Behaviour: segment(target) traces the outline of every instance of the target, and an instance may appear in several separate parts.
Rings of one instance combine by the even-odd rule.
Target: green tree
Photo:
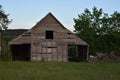
[[[97,9],[95,6],[92,10],[94,11],[92,12],[91,12],[87,9],[86,9],[83,11],[85,12],[80,15],[77,16],[79,17],[75,19],[74,17],[75,26],[74,24],[74,26],[76,34],[83,39],[89,43],[90,47],[90,54],[94,54],[96,51],[96,45],[94,44],[98,43],[95,41],[99,38],[96,37],[100,34],[100,27],[101,21],[101,17],[103,14],[102,9]]]
[[[12,21],[8,19],[9,14],[6,14],[2,8],[1,4],[0,7],[0,31],[1,37],[0,35],[1,40],[0,38],[1,42],[0,40],[1,43],[0,48],[1,46],[0,56],[1,58],[5,58],[6,57],[7,59],[8,55],[8,48],[6,43],[7,41],[4,36],[8,36],[3,33],[7,30],[8,26],[8,24],[12,23],[10,22]]]
[[[11,22],[8,18],[9,14],[5,14],[5,12],[3,10],[1,4],[0,6],[0,30],[6,30],[8,28],[8,24]]]
[[[112,31],[116,32],[120,32],[120,13],[116,11],[111,15],[110,20],[110,22],[112,30]]]
[[[120,44],[119,46],[120,42],[120,13],[116,11],[112,14],[113,15],[107,16],[107,17],[102,19],[102,25],[101,30],[103,33],[102,38],[103,36],[104,43],[103,41],[104,45],[104,48],[101,50],[108,53],[111,53],[120,54]]]
[[[74,18],[75,25],[74,26],[76,34],[81,38],[86,41],[87,41],[90,46],[90,54],[94,54],[93,55],[97,53],[97,52],[108,53],[115,53],[119,54],[120,52],[120,44],[119,46],[120,42],[120,13],[116,11],[117,12],[115,12],[111,15],[110,16],[106,13],[103,12],[102,8],[98,9],[95,7],[93,7],[92,12],[88,9],[85,9],[83,13],[78,15],[78,18]]]
[[[120,55],[120,13],[116,11],[109,17],[109,22],[110,28],[108,29],[112,31],[107,34],[112,38],[110,40],[109,38],[110,47],[111,45],[110,51],[116,54]]]

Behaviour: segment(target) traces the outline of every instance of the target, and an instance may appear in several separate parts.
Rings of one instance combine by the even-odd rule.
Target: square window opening
[[[46,39],[53,39],[53,31],[46,31]]]

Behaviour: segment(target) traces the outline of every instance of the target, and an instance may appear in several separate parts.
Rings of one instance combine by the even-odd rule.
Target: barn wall
[[[31,29],[16,39],[10,42],[10,44],[18,43],[16,44],[30,43],[31,45],[31,61],[41,60],[48,61],[68,61],[68,45],[72,44],[73,45],[87,45],[87,43],[82,40],[75,35],[64,27],[50,12],[47,16],[46,16]],[[46,39],[46,31],[53,31],[53,39]]]
[[[45,40],[47,41],[35,42],[32,44],[32,49],[31,47],[32,51],[31,60],[34,61],[34,60],[38,60],[53,61],[67,61],[67,48],[66,44],[60,44],[60,42],[56,42],[51,40]]]

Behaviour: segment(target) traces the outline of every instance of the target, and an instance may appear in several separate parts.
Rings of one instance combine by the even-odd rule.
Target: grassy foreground
[[[67,63],[60,62],[56,63],[58,62],[0,62],[0,80],[120,80],[120,62],[114,62],[96,63],[79,63],[65,62]]]

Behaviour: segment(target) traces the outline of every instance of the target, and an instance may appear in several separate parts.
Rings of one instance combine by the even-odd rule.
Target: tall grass
[[[120,80],[120,63],[118,62],[112,63],[114,62],[98,63],[79,63],[65,62],[67,63],[59,62],[0,62],[0,80]]]

